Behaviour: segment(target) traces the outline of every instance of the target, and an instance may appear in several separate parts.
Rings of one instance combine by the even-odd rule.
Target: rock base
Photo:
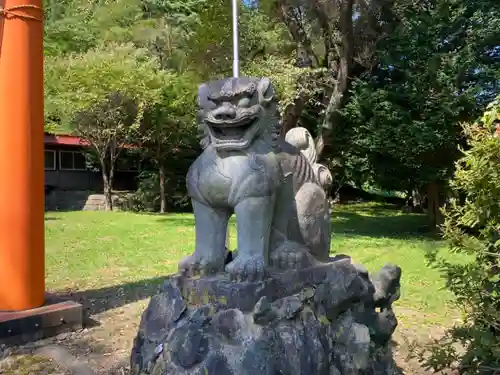
[[[153,297],[144,313],[131,355],[131,372],[135,375],[151,374],[158,375],[313,375],[393,374],[394,370],[389,338],[398,324],[390,305],[399,298],[400,267],[388,265],[371,278],[362,267],[351,264],[349,258],[304,269],[281,272],[271,272],[268,278],[259,282],[231,282],[225,274],[209,277],[192,278],[177,276],[167,278],[162,293]]]

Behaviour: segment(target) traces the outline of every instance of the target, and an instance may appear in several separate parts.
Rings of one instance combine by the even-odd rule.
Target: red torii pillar
[[[18,311],[36,308],[44,304],[45,285],[44,280],[44,152],[43,97],[43,14],[41,0],[0,0],[0,196],[0,310]]]

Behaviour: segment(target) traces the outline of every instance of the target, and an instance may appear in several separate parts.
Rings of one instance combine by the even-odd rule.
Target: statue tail
[[[316,145],[313,138],[307,129],[300,127],[289,129],[285,136],[285,141],[294,146],[301,151],[310,164],[318,181],[322,188],[326,191],[331,187],[333,180],[331,173],[326,166],[317,163],[317,154]]]
[[[311,135],[307,129],[302,127],[291,128],[286,134],[285,137],[285,141],[299,149],[309,162],[312,166],[317,163],[317,158],[316,147],[313,139]]]

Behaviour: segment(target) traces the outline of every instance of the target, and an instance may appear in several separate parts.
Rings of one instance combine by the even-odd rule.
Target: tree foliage
[[[417,188],[426,189],[429,200],[430,226],[441,223],[438,207],[443,203],[443,190],[453,171],[454,162],[458,156],[457,147],[462,141],[460,122],[473,120],[480,113],[482,106],[482,97],[487,97],[498,82],[500,71],[500,56],[491,56],[499,42],[496,29],[500,22],[500,11],[487,24],[478,21],[493,15],[485,2],[468,2],[460,0],[442,0],[400,5],[398,11],[403,20],[394,28],[392,33],[378,42],[377,67],[356,81],[351,99],[344,111],[345,117],[351,124],[347,157],[350,161],[357,160],[368,173],[359,178],[369,179],[375,184],[384,188],[408,191]]]
[[[346,0],[325,1],[281,0],[261,0],[257,2],[241,2],[239,6],[239,47],[241,75],[270,76],[277,89],[284,131],[298,125],[307,127],[316,138],[318,151],[330,166],[336,165],[337,185],[347,182],[360,185],[367,183],[392,190],[408,191],[421,187],[433,196],[434,222],[446,192],[447,181],[453,172],[453,163],[458,156],[457,147],[463,140],[459,123],[475,117],[498,90],[500,56],[498,31],[500,18],[496,0],[431,0],[422,2]],[[152,155],[150,146],[146,146],[145,135],[151,146],[152,130],[171,135],[163,139],[162,149],[174,150],[170,144],[175,126],[185,130],[190,144],[194,142],[191,125],[196,86],[203,81],[232,75],[232,37],[231,4],[226,0],[91,0],[46,0],[47,20],[45,24],[46,86],[46,130],[73,131],[71,120],[79,113],[106,102],[118,89],[121,95],[146,104],[144,114],[150,123],[148,132],[135,136],[142,140],[148,159]],[[114,69],[96,65],[99,58]]]
[[[89,143],[99,161],[103,179],[107,210],[112,208],[111,194],[115,163],[121,151],[127,145],[133,144],[144,110],[159,102],[166,77],[162,71],[158,70],[157,61],[144,51],[129,45],[116,45],[90,50],[84,54],[61,58],[57,57],[48,60],[46,72],[46,101],[45,114],[46,122],[56,122],[67,127]]]
[[[62,57],[50,57],[46,59],[45,79],[46,117],[57,115],[63,121],[76,112],[104,100],[110,93],[119,92],[123,95],[140,102],[157,102],[160,96],[164,78],[162,71],[158,70],[157,60],[142,49],[136,48],[130,44],[115,44],[92,49],[83,54],[74,54]]]
[[[500,96],[491,103],[479,122],[464,127],[469,147],[457,163],[452,185],[456,197],[445,211],[444,237],[448,242],[453,253],[466,253],[470,258],[470,262],[463,264],[457,264],[438,257],[436,253],[430,253],[431,264],[441,270],[447,282],[447,287],[455,294],[457,306],[463,311],[465,318],[463,324],[450,330],[444,338],[429,348],[431,356],[424,358],[428,366],[436,370],[453,367],[457,367],[461,374],[494,374],[500,372],[500,183]],[[456,351],[456,343],[465,348],[465,352]]]
[[[137,142],[143,153],[143,157],[152,162],[158,173],[160,212],[164,213],[167,209],[167,177],[171,171],[167,171],[168,159],[185,147],[192,146],[196,131],[195,118],[195,97],[196,87],[193,83],[193,78],[188,73],[180,75],[170,72],[164,81],[159,101],[148,107],[144,115],[139,131],[139,138]]]
[[[347,101],[352,80],[373,66],[373,53],[377,40],[396,23],[386,21],[391,18],[392,2],[341,0],[331,1],[269,0],[263,2],[263,8],[286,26],[290,36],[295,45],[295,54],[296,64],[302,67],[323,68],[328,71],[329,79],[319,80],[317,91],[321,91],[321,95],[301,95],[296,98],[292,112],[286,116],[286,127],[294,127],[300,120],[302,115],[314,112],[310,117],[317,118],[312,130],[317,134],[317,151],[320,156],[326,145],[330,145],[330,153],[340,141],[333,142],[332,138],[337,130],[343,131],[340,112]]]

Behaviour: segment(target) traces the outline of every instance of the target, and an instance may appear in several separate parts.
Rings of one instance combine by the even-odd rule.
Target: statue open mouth
[[[243,109],[241,108],[224,105],[208,113],[205,120],[212,136],[216,140],[219,145],[226,144],[238,145],[242,147],[247,146],[253,137],[255,131],[256,123],[258,119],[258,106]]]
[[[235,119],[221,120],[217,120],[207,119],[207,123],[211,130],[214,137],[221,140],[225,140],[229,141],[234,140],[241,140],[252,126],[257,118],[256,117],[244,116],[243,118]]]

